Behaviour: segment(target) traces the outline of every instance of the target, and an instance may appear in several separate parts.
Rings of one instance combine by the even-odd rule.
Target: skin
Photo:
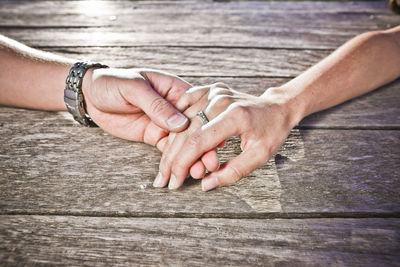
[[[167,142],[167,137],[170,132],[180,132],[189,126],[189,120],[174,106],[184,93],[191,85],[179,77],[161,71],[148,69],[122,69],[108,68],[102,69],[88,70],[85,74],[82,87],[87,111],[91,117],[102,129],[111,134],[127,140],[143,142],[157,146],[162,152]],[[0,105],[49,110],[66,110],[63,99],[65,80],[72,65],[79,60],[69,59],[39,50],[33,49],[7,37],[0,35]],[[213,170],[217,168],[207,164],[208,161],[213,162],[217,160],[215,152],[208,154],[213,158],[208,160],[206,155],[205,165],[199,161],[198,165]]]
[[[170,131],[180,131],[188,126],[188,119],[173,105],[191,85],[174,75],[154,70],[134,69],[99,69],[95,70],[91,69],[85,73],[82,88],[88,113],[97,124],[106,131],[119,137],[134,141],[142,141],[155,145]],[[0,35],[0,104],[4,105],[36,109],[53,110],[66,110],[63,99],[65,80],[71,67],[77,60],[62,57],[31,48]]]
[[[205,87],[191,89],[178,101],[176,107],[187,110],[183,113],[193,120],[190,127],[178,134],[170,136],[170,140],[160,163],[160,172],[163,179],[160,185],[164,186],[169,182],[169,189],[175,189],[180,187],[189,173],[191,168],[206,152],[211,150],[230,136],[239,135],[241,139],[241,147],[243,152],[235,158],[222,165],[218,170],[212,172],[202,180],[202,189],[206,191],[221,186],[234,183],[268,160],[284,142],[291,129],[309,114],[328,108],[368,92],[397,78],[400,74],[400,26],[389,30],[364,33],[349,41],[323,60],[294,79],[279,87],[268,89],[259,97],[246,94],[233,90],[222,84],[217,84]],[[204,125],[200,119],[195,114],[199,109],[204,110],[210,122]]]

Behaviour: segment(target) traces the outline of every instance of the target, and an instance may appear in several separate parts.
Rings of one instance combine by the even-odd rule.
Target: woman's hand
[[[191,124],[185,131],[170,137],[169,143],[160,162],[160,170],[164,185],[169,181],[169,188],[174,189],[180,187],[187,176],[191,167],[203,164],[199,160],[229,137],[235,135],[240,135],[242,153],[235,158],[225,163],[202,180],[202,189],[206,191],[219,186],[234,183],[268,160],[273,153],[281,146],[292,128],[300,119],[296,111],[291,108],[293,103],[286,94],[284,89],[272,88],[266,91],[262,96],[258,97],[232,90],[221,82],[210,86],[190,88],[186,93],[177,103],[177,108],[187,110],[183,113],[191,119]],[[201,119],[195,114],[202,109],[210,121],[204,125]]]
[[[88,113],[95,122],[103,129],[111,134],[124,139],[135,141],[141,141],[156,146],[162,151],[166,142],[166,137],[169,132],[175,132],[184,130],[188,125],[189,120],[175,107],[176,103],[190,86],[190,84],[176,76],[156,70],[136,69],[96,69],[92,71],[88,71],[84,78],[83,90]]]

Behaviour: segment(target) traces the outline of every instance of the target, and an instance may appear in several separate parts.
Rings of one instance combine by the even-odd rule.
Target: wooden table
[[[235,185],[203,193],[198,182],[190,178],[180,190],[156,189],[151,185],[157,172],[160,153],[148,145],[121,140],[96,129],[77,126],[65,112],[49,112],[0,107],[0,265],[147,265],[226,265],[247,266],[251,265],[306,266],[314,265],[383,266],[400,265],[400,82],[396,81],[376,91],[305,119],[291,133],[283,147],[263,166]],[[221,81],[246,92],[260,95],[267,87],[281,85],[321,59],[346,40],[364,31],[390,28],[399,24],[400,17],[391,13],[383,2],[138,2],[0,1],[0,33],[41,49],[73,57],[83,57],[120,67],[146,67],[162,69],[179,75],[196,85]],[[232,139],[220,153],[225,159],[239,152],[238,139]]]

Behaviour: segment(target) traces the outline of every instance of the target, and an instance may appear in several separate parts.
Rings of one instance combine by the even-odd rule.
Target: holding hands
[[[211,173],[202,180],[202,188],[206,191],[219,186],[235,182],[265,162],[279,147],[283,143],[292,127],[307,115],[336,105],[350,99],[368,92],[399,77],[400,71],[400,26],[391,29],[364,33],[353,38],[324,59],[281,87],[268,89],[260,98],[233,90],[222,84],[216,84],[211,86],[192,88],[177,102],[178,109],[185,110],[184,114],[192,120],[191,125],[184,132],[171,136],[160,163],[160,173],[155,181],[155,186],[165,186],[168,181],[171,189],[178,188],[183,182],[189,171],[195,179],[202,176],[205,166]],[[219,169],[215,167],[217,161],[216,157],[208,157],[212,151],[228,137],[234,135],[240,135],[242,154],[224,164]],[[201,109],[210,120],[204,124],[196,115]]]
[[[222,185],[234,183],[268,160],[284,141],[292,128],[297,122],[297,116],[290,107],[289,102],[285,100],[285,89],[271,88],[259,97],[236,91],[221,83],[217,83],[209,86],[195,87],[189,89],[176,103],[176,107],[181,110],[185,110],[184,114],[191,119],[191,125],[184,131],[177,134],[170,134],[169,141],[160,163],[160,172],[155,181],[154,186],[163,187],[169,182],[169,189],[175,189],[182,185],[189,173],[195,178],[202,178],[202,189],[206,191]],[[215,148],[224,144],[225,139],[234,135],[239,135],[241,139],[241,145],[242,153],[235,158],[225,163],[218,168],[218,160],[215,153]],[[209,122],[203,120],[201,116],[197,116],[198,111],[203,111]],[[211,172],[203,178],[205,167]]]
[[[190,84],[176,76],[159,71],[143,69],[86,69],[85,75],[75,77],[73,86],[77,86],[79,81],[79,89],[66,87],[65,80],[72,66],[76,61],[31,48],[1,35],[0,37],[0,105],[49,110],[65,110],[64,97],[64,88],[67,88],[67,101],[72,100],[73,110],[80,110],[79,116],[86,116],[85,112],[104,130],[118,137],[134,141],[141,141],[156,146],[163,152],[158,174],[154,182],[154,187],[163,187],[167,185],[171,189],[179,188],[189,174],[194,178],[202,178],[202,189],[206,191],[216,187],[236,182],[269,159],[285,140],[291,129],[304,117],[314,112],[328,108],[370,91],[399,77],[400,71],[400,26],[387,30],[364,33],[350,40],[327,57],[281,87],[271,88],[258,97],[234,90],[221,83],[205,86],[191,88]],[[234,135],[240,135],[242,153],[236,157],[220,166],[215,148],[224,145],[227,138]],[[204,178],[207,169],[209,173]]]
[[[103,68],[93,70],[92,77],[88,76],[83,85],[87,112],[94,121],[104,130],[115,136],[132,141],[144,142],[157,147],[161,152],[167,148],[168,136],[172,142],[175,132],[181,131],[188,127],[189,119],[181,113],[186,107],[184,95],[190,84],[178,77],[158,70],[142,69],[115,69]],[[218,162],[215,149],[204,155],[201,160],[190,169],[195,177],[203,177],[205,168],[213,172],[218,169]]]

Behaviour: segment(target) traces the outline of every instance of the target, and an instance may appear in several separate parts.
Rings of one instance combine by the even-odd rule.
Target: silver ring
[[[199,116],[203,123],[204,124],[208,123],[209,121],[203,110],[199,110],[197,113],[197,116]]]

